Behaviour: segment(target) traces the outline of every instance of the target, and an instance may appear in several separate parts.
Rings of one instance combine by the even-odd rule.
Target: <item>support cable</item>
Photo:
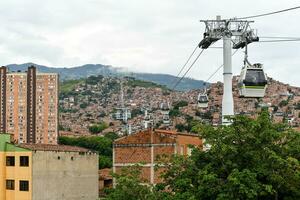
[[[192,63],[188,69],[184,74],[176,83],[172,89],[173,90],[174,90],[186,75],[194,65],[203,52],[205,50],[203,49],[202,49],[196,58]]]
[[[179,72],[176,76],[176,78],[172,81],[171,85],[173,85],[179,77],[179,76],[182,72],[186,66],[189,62],[192,57],[196,51],[198,47],[198,43],[197,45],[194,50],[193,50],[191,54],[185,63],[182,67]]]
[[[275,40],[267,40],[257,41],[260,43],[275,42],[293,42],[300,41],[300,37],[299,39],[289,39]]]
[[[272,36],[260,36],[259,38],[274,39],[283,39],[294,40],[294,39],[298,40],[299,39],[300,41],[300,37],[286,37]]]
[[[276,11],[262,14],[249,16],[236,18],[237,19],[242,20],[240,19],[245,19],[254,18],[266,16],[280,13],[289,11],[293,10],[298,9],[300,8],[300,6],[295,6],[297,7],[293,7],[286,9]]]

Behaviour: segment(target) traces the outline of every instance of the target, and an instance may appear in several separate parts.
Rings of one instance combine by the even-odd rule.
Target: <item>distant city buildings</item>
[[[6,67],[0,67],[0,133],[7,133],[11,134],[17,143],[34,143],[57,144],[58,130],[58,74],[54,73],[38,73],[35,67],[33,66],[28,68],[27,72],[9,72]]]
[[[21,144],[17,145],[10,143],[10,139],[11,135],[7,134],[0,134],[0,200],[83,200],[96,200],[98,197],[98,161],[98,155],[84,148],[62,145],[40,144]]]

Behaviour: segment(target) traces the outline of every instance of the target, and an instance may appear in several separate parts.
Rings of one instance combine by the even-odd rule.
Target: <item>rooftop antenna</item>
[[[222,111],[222,124],[227,125],[232,122],[226,117],[234,115],[234,106],[232,90],[232,56],[231,50],[245,47],[248,44],[252,42],[259,41],[259,39],[252,29],[250,28],[249,24],[255,21],[240,20],[235,18],[231,19],[221,19],[221,16],[217,15],[215,20],[199,20],[205,23],[205,31],[203,35],[204,36],[203,40],[199,44],[199,48],[206,49],[215,42],[223,38],[223,65],[224,63],[223,72],[223,81],[224,83],[223,88]],[[233,39],[233,46],[232,43],[232,37]]]

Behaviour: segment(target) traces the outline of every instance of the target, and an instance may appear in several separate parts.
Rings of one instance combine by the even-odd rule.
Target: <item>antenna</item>
[[[233,19],[221,19],[221,16],[216,16],[216,20],[200,20],[205,23],[205,31],[203,35],[204,36],[203,40],[199,43],[199,47],[203,49],[207,49],[211,44],[223,38],[223,61],[224,65],[223,70],[223,77],[224,83],[223,88],[222,111],[222,124],[224,125],[232,123],[225,117],[234,115],[234,106],[232,90],[232,52],[231,54],[232,48],[237,49],[245,47],[248,44],[252,42],[259,41],[259,39],[255,33],[253,29],[250,28],[249,24],[255,21],[240,20],[235,18]],[[231,44],[233,40],[233,45]]]

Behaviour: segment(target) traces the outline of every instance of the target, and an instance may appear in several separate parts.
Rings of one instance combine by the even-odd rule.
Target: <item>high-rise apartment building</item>
[[[28,68],[27,72],[9,72],[6,67],[0,67],[0,133],[7,133],[11,134],[16,142],[21,143],[34,143],[57,144],[58,128],[58,74],[54,73],[38,73],[33,65],[32,66]]]

